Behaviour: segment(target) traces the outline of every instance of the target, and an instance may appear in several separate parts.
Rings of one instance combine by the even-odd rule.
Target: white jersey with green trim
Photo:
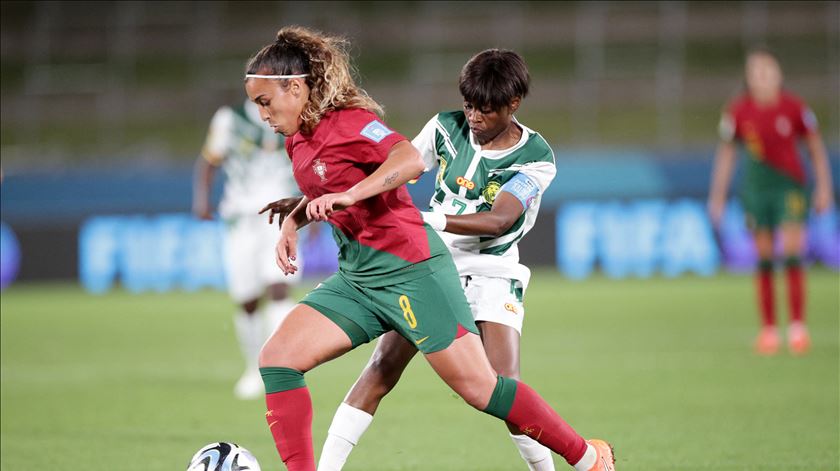
[[[258,107],[253,103],[248,101],[237,107],[222,107],[213,116],[203,150],[202,155],[213,165],[222,166],[226,176],[223,196],[219,206],[219,214],[226,219],[242,216],[256,215],[259,210],[269,202],[299,194],[299,190],[292,174],[291,164],[285,149],[282,135],[275,134],[273,129],[260,119]]]
[[[432,211],[449,215],[472,214],[490,210],[500,189],[517,174],[522,174],[537,186],[536,196],[526,202],[522,215],[505,233],[497,237],[459,235],[443,232],[438,233],[449,248],[461,276],[476,275],[517,279],[527,286],[531,271],[519,262],[518,242],[533,226],[537,217],[541,199],[556,173],[553,150],[540,134],[515,121],[522,130],[522,136],[514,146],[503,150],[484,150],[475,142],[463,111],[439,113],[430,120],[412,142],[420,152],[426,165],[426,172],[438,166],[435,190],[429,206]]]

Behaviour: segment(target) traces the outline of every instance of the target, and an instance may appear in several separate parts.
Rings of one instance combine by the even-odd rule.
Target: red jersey
[[[797,148],[798,138],[817,131],[817,121],[812,111],[796,96],[783,91],[775,104],[767,106],[758,105],[747,93],[731,102],[722,118],[720,127],[721,137],[728,142],[734,139],[741,141],[753,160],[770,167],[795,181],[801,185],[805,184],[805,173]]]
[[[400,278],[409,266],[448,251],[434,232],[427,229],[406,188],[402,186],[359,202],[344,210],[335,212],[328,220],[340,249],[339,270],[352,279],[366,282],[395,281],[395,276]],[[383,124],[373,112],[356,108],[328,112],[310,134],[297,133],[286,141],[286,147],[292,162],[294,176],[302,193],[310,200],[326,194],[346,191],[374,172],[386,159],[393,145],[407,139]]]

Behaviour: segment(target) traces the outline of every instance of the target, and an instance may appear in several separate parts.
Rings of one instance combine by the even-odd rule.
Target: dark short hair
[[[525,61],[520,55],[513,51],[501,49],[488,49],[473,56],[463,67],[459,79],[459,90],[465,101],[480,109],[490,108],[495,111],[509,105],[514,98],[524,98],[529,91],[530,77]]]

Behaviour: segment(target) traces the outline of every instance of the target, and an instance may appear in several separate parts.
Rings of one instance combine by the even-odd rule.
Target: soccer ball
[[[261,471],[259,464],[253,454],[246,449],[239,446],[237,444],[224,442],[218,442],[209,444],[203,447],[193,456],[186,471]]]

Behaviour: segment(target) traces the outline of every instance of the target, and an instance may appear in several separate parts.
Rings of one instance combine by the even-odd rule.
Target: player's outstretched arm
[[[208,220],[212,219],[212,211],[210,205],[210,196],[212,185],[216,171],[216,166],[212,164],[203,156],[199,156],[196,161],[194,168],[192,210],[195,217],[204,220]]]
[[[815,187],[813,197],[813,202],[814,208],[818,213],[822,213],[832,206],[833,188],[831,177],[830,166],[825,146],[819,132],[812,132],[807,135],[806,140],[813,166],[815,175]]]
[[[461,215],[445,215],[441,213],[424,213],[424,218],[436,229],[455,234],[468,235],[488,236],[497,237],[505,233],[519,218],[525,209],[521,201],[511,193],[500,191],[493,204],[492,210],[478,213]],[[439,218],[439,222],[435,223],[428,220],[430,219]]]
[[[319,221],[326,220],[334,212],[353,205],[357,202],[396,188],[403,185],[424,171],[425,165],[417,149],[408,141],[401,141],[392,146],[386,160],[370,175],[345,192],[328,194],[315,199],[307,205],[306,211],[307,217],[311,220]]]
[[[736,151],[734,143],[730,141],[721,141],[717,149],[713,166],[712,176],[707,207],[712,224],[717,226],[722,217],[726,202],[728,188],[732,179],[735,163]]]

